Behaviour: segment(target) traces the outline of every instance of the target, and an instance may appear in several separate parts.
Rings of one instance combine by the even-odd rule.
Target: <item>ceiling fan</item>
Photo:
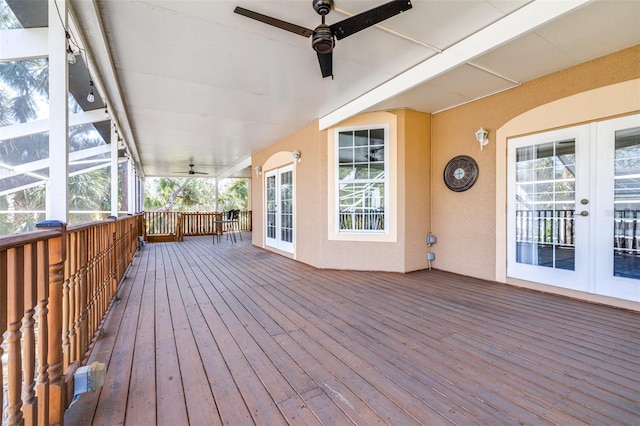
[[[173,172],[176,173],[187,173],[190,175],[201,174],[206,175],[209,173],[203,172],[199,172],[194,170],[195,165],[192,163],[190,163],[189,166],[189,170],[184,172]]]
[[[313,30],[239,7],[235,8],[234,12],[241,15],[302,36],[306,38],[312,36],[312,47],[317,53],[323,79],[330,76],[333,78],[332,65],[332,54],[335,43],[335,39],[340,40],[412,8],[411,0],[394,0],[331,25],[325,25],[325,17],[334,7],[334,0],[312,0],[313,8],[322,18],[322,23]]]

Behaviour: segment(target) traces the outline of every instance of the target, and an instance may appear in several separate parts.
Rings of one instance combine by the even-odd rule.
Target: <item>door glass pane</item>
[[[571,139],[518,148],[516,152],[516,262],[560,269],[575,270],[574,212],[575,208],[575,140]]]
[[[276,215],[277,211],[276,198],[276,175],[266,176],[266,237],[274,239],[276,236]]]
[[[614,236],[613,240],[614,248],[614,276],[640,279],[640,144],[640,128],[633,128],[615,132],[615,146],[614,209]]]
[[[281,221],[281,240],[287,242],[293,242],[293,201],[292,186],[293,182],[292,177],[293,175],[291,170],[280,174],[281,182],[280,189]]]

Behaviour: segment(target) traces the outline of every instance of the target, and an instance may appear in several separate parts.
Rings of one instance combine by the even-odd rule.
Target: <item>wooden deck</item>
[[[65,415],[66,425],[232,425],[463,424],[640,425],[640,314],[435,271],[404,274],[319,270],[251,246],[245,233],[244,242],[212,244],[211,237],[186,237],[184,242],[146,245],[128,273],[118,302],[107,319],[105,332],[91,358],[108,364],[108,374],[102,391],[83,395]]]

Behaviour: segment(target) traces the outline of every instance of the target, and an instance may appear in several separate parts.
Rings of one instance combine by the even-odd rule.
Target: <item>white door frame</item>
[[[265,245],[289,253],[294,253],[295,233],[295,189],[294,168],[292,164],[265,172],[265,204],[264,208],[265,214]],[[282,176],[287,173],[291,173],[291,201],[292,205],[291,226],[289,231],[291,232],[290,241],[283,237],[283,224],[282,197]],[[269,216],[269,178],[275,178],[274,196],[275,210],[274,224],[275,230],[273,239],[269,237],[269,221],[271,220]]]
[[[619,130],[640,127],[640,114],[634,115],[525,136],[509,140],[508,146],[507,169],[508,184],[507,193],[507,276],[513,278],[632,301],[640,301],[640,280],[614,276],[614,251],[613,246],[614,208],[614,182],[615,132]],[[516,227],[515,168],[516,148],[567,139],[575,139],[576,146],[575,220],[575,271],[544,267],[516,262],[516,250],[515,231]]]
[[[507,229],[507,276],[580,291],[589,291],[589,260],[588,243],[591,239],[590,232],[589,216],[584,217],[576,215],[574,220],[575,234],[575,270],[569,270],[538,266],[534,264],[516,263],[516,239],[515,235],[516,223],[516,165],[515,158],[517,148],[570,139],[575,139],[576,156],[575,161],[576,167],[575,196],[576,210],[581,209],[580,200],[584,199],[589,200],[589,188],[588,175],[580,172],[589,168],[589,150],[590,129],[589,125],[585,125],[530,135],[510,140],[508,152]]]

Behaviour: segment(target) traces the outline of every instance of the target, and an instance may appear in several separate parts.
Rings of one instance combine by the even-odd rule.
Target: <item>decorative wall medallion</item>
[[[466,191],[473,186],[478,176],[478,165],[474,159],[465,155],[461,155],[453,158],[449,161],[444,170],[443,178],[445,183],[450,190],[458,192]]]

